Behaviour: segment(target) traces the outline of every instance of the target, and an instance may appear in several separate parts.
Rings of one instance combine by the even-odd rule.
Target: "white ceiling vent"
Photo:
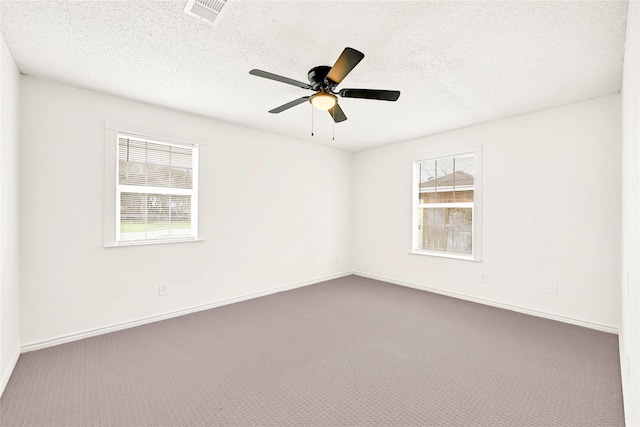
[[[224,12],[229,7],[228,2],[230,0],[187,0],[184,10],[185,13],[211,24],[217,24]]]

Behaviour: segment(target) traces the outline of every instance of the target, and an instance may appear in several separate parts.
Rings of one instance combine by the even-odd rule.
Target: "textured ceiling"
[[[626,1],[508,1],[460,2],[408,1],[230,1],[227,12],[215,27],[182,13],[186,1],[1,1],[1,31],[22,73],[173,108],[296,138],[354,151],[619,92],[621,84],[626,14]],[[306,103],[279,114],[270,114],[266,111],[312,92],[250,75],[249,70],[257,68],[305,82],[310,67],[333,64],[346,45],[362,51],[366,56],[338,88],[350,87],[401,90],[398,102],[339,99],[349,120],[335,125],[335,142],[331,139],[333,123],[327,112],[314,111],[315,137],[310,136],[312,107]]]

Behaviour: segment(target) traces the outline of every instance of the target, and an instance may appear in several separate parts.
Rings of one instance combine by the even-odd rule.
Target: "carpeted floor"
[[[610,334],[494,308],[359,277],[351,276],[168,320],[23,354],[0,402],[1,426],[510,426],[624,426],[617,336]]]

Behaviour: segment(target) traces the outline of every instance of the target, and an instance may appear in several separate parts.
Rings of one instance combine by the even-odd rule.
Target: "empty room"
[[[640,426],[640,63],[640,1],[378,1],[182,0],[56,1],[0,0],[0,426]]]

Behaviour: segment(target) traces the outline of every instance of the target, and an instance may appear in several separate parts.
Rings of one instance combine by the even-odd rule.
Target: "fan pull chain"
[[[332,140],[335,141],[335,106],[332,114],[333,118],[332,129]]]
[[[311,104],[311,136],[314,136],[314,113],[313,108],[314,110],[314,108]]]

